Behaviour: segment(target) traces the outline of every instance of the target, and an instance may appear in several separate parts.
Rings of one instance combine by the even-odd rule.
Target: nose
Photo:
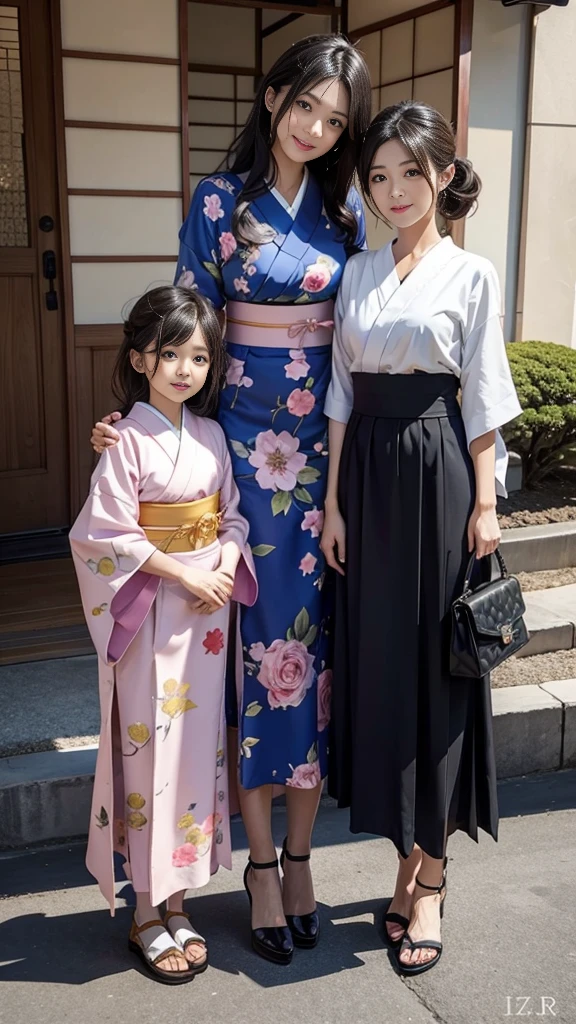
[[[311,126],[309,130],[310,137],[318,138],[322,138],[322,123],[321,119],[317,119]]]
[[[191,372],[191,365],[189,360],[184,361],[186,362],[181,363],[177,371],[177,376],[182,377],[186,377],[190,376]]]
[[[401,184],[394,183],[390,190],[390,196],[392,199],[396,198],[400,198],[404,196],[404,190]]]

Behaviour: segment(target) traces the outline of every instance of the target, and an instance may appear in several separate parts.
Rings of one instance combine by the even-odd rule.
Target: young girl
[[[218,321],[211,305],[196,293],[176,286],[152,290],[137,301],[124,327],[125,337],[115,367],[114,388],[124,413],[118,446],[106,450],[92,478],[89,497],[69,535],[86,618],[98,653],[102,723],[91,814],[87,864],[114,912],[113,849],[123,852],[137,899],[129,946],[158,980],[173,984],[189,981],[208,966],[205,941],[193,928],[181,906],[186,890],[205,885],[220,864],[231,868],[224,720],[224,671],[230,599],[254,603],[256,588],[245,521],[238,511],[238,497],[223,432],[212,419],[226,366]],[[166,900],[168,909],[162,921],[158,906]]]
[[[497,429],[521,412],[508,366],[500,323],[500,297],[496,271],[487,260],[462,250],[436,228],[437,212],[448,221],[463,217],[474,207],[481,185],[469,162],[456,158],[453,129],[436,110],[411,101],[384,110],[373,120],[364,142],[359,167],[361,186],[373,210],[398,231],[396,240],[379,251],[358,254],[347,265],[337,303],[333,374],[325,408],[330,420],[330,468],[322,549],[338,574],[330,790],[342,806],[351,806],[351,828],[392,838],[400,857],[396,890],[384,924],[402,972],[411,975],[432,968],[441,957],[440,916],[446,890],[444,871],[447,837],[458,828],[475,838],[480,827],[496,838],[498,819],[489,680],[451,678],[448,672],[450,605],[461,592],[469,554],[475,547],[478,558],[495,551],[500,535],[496,514],[496,493],[505,494],[506,453]]]
[[[260,596],[253,608],[241,610],[237,692],[230,694],[229,721],[239,729],[239,797],[251,852],[245,881],[252,900],[252,945],[263,956],[283,965],[291,961],[294,943],[307,949],[317,943],[319,926],[309,865],[311,834],[327,764],[327,728],[331,677],[327,648],[327,611],[323,564],[319,548],[327,469],[327,427],[323,407],[330,376],[333,302],[348,255],[365,245],[361,202],[351,183],[360,140],[369,123],[371,81],[361,55],[341,36],[316,36],[297,43],[277,60],[260,85],[248,123],[231,150],[228,170],[199,182],[180,236],[179,280],[209,296],[217,308],[226,309],[229,369],[218,416],[226,434],[257,565]],[[286,785],[288,827],[281,886],[271,823],[273,785]],[[112,427],[100,424],[92,438],[97,450],[117,436]]]

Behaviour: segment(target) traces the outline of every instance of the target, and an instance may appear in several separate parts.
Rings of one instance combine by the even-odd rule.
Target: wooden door
[[[57,196],[55,126],[49,0],[14,0],[8,5],[0,4],[0,489],[0,534],[33,531],[65,526],[68,522],[67,427],[59,237],[59,216]]]

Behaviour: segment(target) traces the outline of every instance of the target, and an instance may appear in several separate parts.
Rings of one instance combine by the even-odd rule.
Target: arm
[[[477,559],[491,553],[499,546],[501,534],[496,513],[495,464],[496,450],[496,431],[492,430],[474,439],[469,446],[474,467],[476,487],[476,501],[468,526],[468,545],[470,553],[476,547]]]
[[[344,576],[344,571],[339,563],[345,563],[345,525],[338,506],[337,490],[340,461],[343,443],[347,424],[329,419],[329,463],[327,492],[325,504],[325,518],[321,542],[321,549],[328,564],[340,574]]]

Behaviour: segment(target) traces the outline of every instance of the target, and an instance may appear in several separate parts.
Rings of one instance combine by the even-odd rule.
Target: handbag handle
[[[464,596],[470,593],[470,583],[476,562],[479,561],[476,557],[476,552],[474,551],[471,556],[467,567],[463,590],[463,596]],[[489,558],[495,557],[499,566],[501,578],[506,578],[509,574],[503,557],[498,547],[491,555],[482,556]]]

